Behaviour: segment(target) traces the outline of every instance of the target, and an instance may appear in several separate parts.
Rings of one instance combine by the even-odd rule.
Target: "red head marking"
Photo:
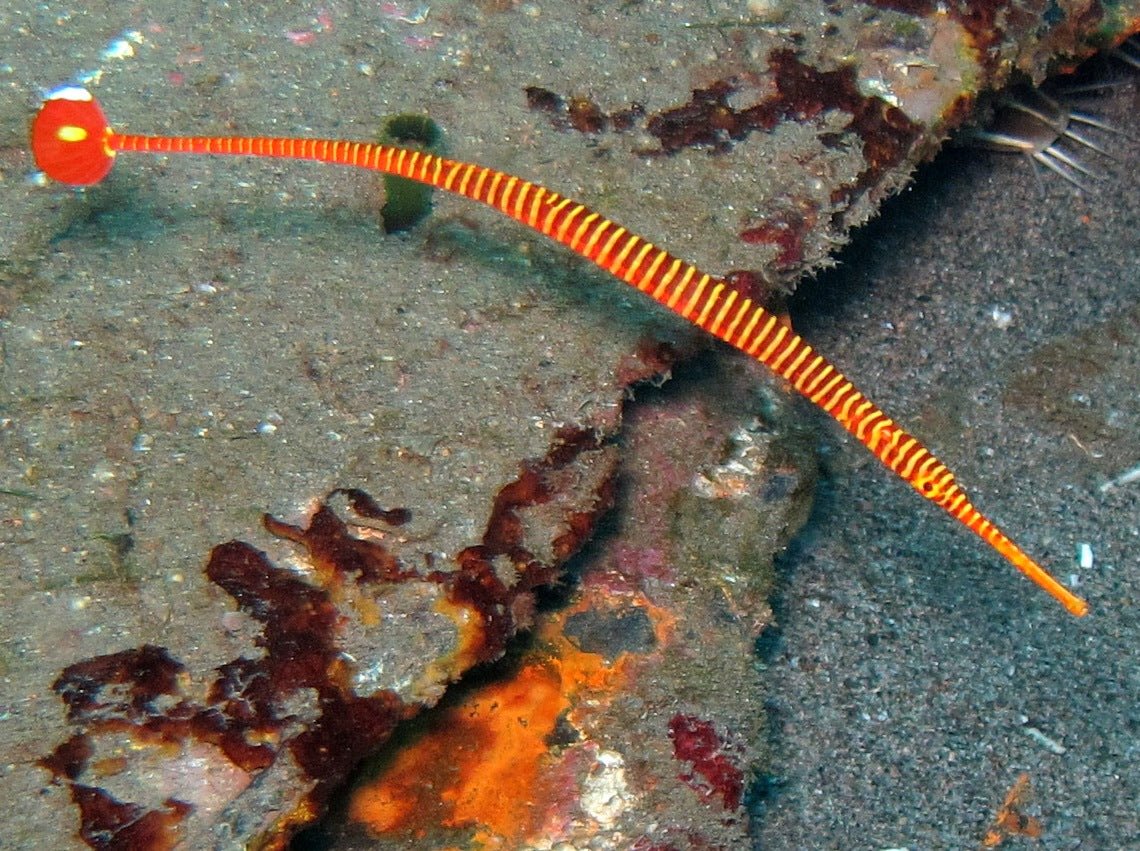
[[[109,172],[114,160],[114,152],[107,146],[107,139],[111,132],[103,112],[96,100],[86,89],[74,86],[58,88],[49,94],[31,126],[31,144],[34,157],[39,168],[51,178],[60,182],[75,185],[87,185],[97,183]]]

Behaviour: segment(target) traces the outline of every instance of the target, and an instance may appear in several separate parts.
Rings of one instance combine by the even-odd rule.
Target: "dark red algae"
[[[691,715],[678,713],[669,721],[669,735],[673,743],[674,755],[677,760],[691,764],[691,769],[677,775],[706,799],[720,794],[726,810],[735,810],[741,805],[744,789],[744,773],[726,752],[729,748],[717,732],[712,722]]]
[[[703,146],[718,151],[730,150],[730,140],[739,141],[754,129],[770,130],[779,121],[774,117],[762,119],[759,114],[748,110],[736,110],[728,102],[728,97],[738,88],[734,83],[722,79],[703,89],[694,89],[689,103],[662,111],[649,117],[646,130],[660,141],[662,153],[670,154],[690,147]]]
[[[161,648],[149,646],[89,660],[67,667],[53,685],[66,707],[70,723],[99,726],[106,730],[133,730],[163,740],[177,740],[181,726],[177,714],[167,723],[160,720],[164,712],[179,705],[179,680],[184,673],[183,667]],[[80,813],[80,837],[94,848],[173,848],[175,828],[191,808],[185,803],[167,797],[158,809],[148,809],[134,804],[121,802],[98,787],[71,782],[71,795]],[[39,763],[59,777],[74,781],[80,776],[95,753],[89,737],[77,733]]]
[[[733,80],[720,80],[706,88],[693,90],[691,102],[650,116],[646,129],[660,141],[662,152],[668,154],[694,146],[710,147],[715,151],[726,151],[753,131],[770,131],[784,121],[805,122],[828,110],[841,110],[853,116],[843,130],[856,134],[862,141],[866,167],[853,185],[834,190],[832,201],[842,202],[876,184],[884,173],[904,160],[912,146],[920,137],[921,129],[900,110],[878,98],[862,94],[858,88],[854,65],[824,72],[801,61],[794,50],[776,50],[769,55],[769,71],[774,79],[776,92],[749,107],[734,108],[728,99],[739,87]]]
[[[548,89],[537,86],[529,86],[524,89],[529,110],[549,114],[552,126],[560,130],[574,130],[583,134],[595,135],[608,130],[623,132],[632,129],[645,114],[644,106],[635,103],[626,108],[607,113],[593,100],[585,96],[577,95],[566,98]]]
[[[72,796],[81,813],[80,836],[95,849],[151,849],[161,851],[174,848],[177,843],[174,829],[192,809],[189,804],[168,798],[161,810],[143,808],[137,805],[121,803],[99,788],[75,784],[72,788]]]
[[[524,545],[525,529],[520,511],[549,504],[562,489],[574,487],[571,481],[560,481],[560,477],[583,453],[602,449],[597,433],[589,430],[565,428],[559,431],[554,444],[543,459],[523,464],[519,477],[499,490],[480,545],[466,548],[455,557],[460,570],[452,572],[434,572],[427,577],[446,585],[450,601],[474,609],[482,619],[482,646],[476,650],[472,663],[491,661],[502,655],[508,639],[520,629],[528,627],[531,592],[557,578],[556,564],[545,564]],[[588,511],[560,511],[558,521],[565,530],[553,537],[552,552],[559,563],[573,555],[592,534],[598,518],[614,504],[613,472],[606,474],[598,488],[595,503]],[[507,584],[496,569],[497,561],[505,558],[514,567],[514,582]],[[572,471],[570,480],[579,475]]]
[[[330,495],[342,495],[347,498],[354,512],[363,517],[379,520],[390,526],[396,527],[403,526],[411,520],[411,512],[405,508],[384,509],[368,494],[364,491],[356,488],[340,488],[333,491]]]
[[[242,542],[231,542],[215,548],[206,567],[207,576],[235,599],[242,610],[264,624],[258,643],[267,652],[259,659],[241,658],[222,665],[209,697],[211,704],[241,732],[243,742],[270,740],[282,734],[283,725],[298,720],[280,710],[289,697],[305,689],[314,689],[318,697],[319,713],[305,731],[289,740],[288,748],[309,777],[321,783],[335,782],[356,763],[360,755],[344,747],[350,742],[363,749],[385,741],[398,722],[412,713],[393,693],[383,692],[365,697],[356,696],[345,680],[336,641],[341,613],[325,590],[309,585],[296,576],[273,566],[262,552]],[[302,544],[316,542],[309,553],[316,561],[336,550],[310,527]],[[337,519],[335,524],[322,519],[321,526],[333,541],[344,540],[344,524]],[[356,553],[349,554],[346,567],[357,568]],[[323,504],[314,519],[332,514]]]
[[[460,669],[501,656],[510,637],[530,623],[535,588],[556,579],[559,562],[580,548],[612,501],[616,458],[591,430],[564,429],[544,458],[523,464],[518,477],[499,491],[480,543],[457,554],[455,570],[422,573],[406,566],[375,538],[358,538],[328,502],[343,497],[359,519],[398,525],[410,519],[406,509],[385,509],[361,489],[338,489],[325,496],[304,528],[265,516],[267,530],[306,549],[319,584],[273,564],[265,553],[243,541],[230,541],[212,549],[204,572],[261,626],[257,653],[242,655],[205,674],[206,689],[194,688],[191,672],[166,648],[150,645],[80,661],[63,670],[54,685],[77,732],[38,763],[69,791],[80,813],[80,838],[95,849],[167,849],[181,843],[194,803],[157,793],[156,759],[167,776],[181,778],[179,790],[192,799],[210,774],[216,810],[229,804],[288,753],[306,792],[293,799],[296,811],[276,814],[277,822],[260,840],[265,847],[283,848],[291,833],[320,814],[332,790],[358,762],[389,738],[398,724],[423,709],[386,690],[357,694],[338,641],[353,613],[338,605],[337,588],[416,581],[440,584],[449,604],[466,613]],[[544,562],[529,550],[523,511],[548,511],[555,563]],[[582,465],[594,467],[592,505],[582,509],[570,496],[583,474]],[[514,567],[514,579],[504,578],[503,559]],[[105,787],[115,777],[114,794]]]
[[[741,241],[750,244],[763,244],[775,246],[778,250],[774,263],[778,268],[787,269],[803,261],[803,242],[806,231],[804,220],[798,218],[793,225],[787,218],[763,223],[746,229],[739,234]]]
[[[863,142],[863,156],[866,166],[853,185],[833,190],[832,197],[833,202],[843,202],[877,184],[884,173],[904,160],[913,144],[921,137],[921,127],[913,122],[899,109],[878,98],[864,95],[859,91],[854,66],[831,71],[821,71],[800,61],[793,50],[778,50],[770,55],[769,66],[776,79],[778,95],[754,109],[777,110],[782,118],[800,121],[810,118],[825,110],[836,109],[849,113],[852,117],[844,129],[858,136]]]
[[[868,4],[877,8],[909,14],[915,17],[928,17],[934,14],[938,5],[937,0],[869,0]]]

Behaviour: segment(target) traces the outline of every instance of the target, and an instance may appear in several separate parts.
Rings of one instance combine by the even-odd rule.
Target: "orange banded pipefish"
[[[819,354],[786,324],[725,279],[708,275],[579,203],[526,180],[494,169],[388,145],[327,139],[248,137],[159,136],[119,133],[111,129],[98,102],[87,90],[74,86],[60,88],[49,95],[32,123],[31,140],[36,163],[48,177],[70,185],[91,185],[106,177],[119,153],[230,155],[306,160],[364,168],[417,181],[483,203],[562,244],[714,336],[763,363],[852,433],[888,468],[996,550],[1076,616],[1086,615],[1089,606],[1045,571],[973,505],[947,467],[861,393],[836,367]]]

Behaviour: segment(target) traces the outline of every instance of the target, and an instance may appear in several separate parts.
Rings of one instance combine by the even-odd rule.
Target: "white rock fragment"
[[[999,305],[996,305],[991,308],[991,318],[997,328],[1001,330],[1005,330],[1009,328],[1013,321],[1013,313],[1009,309]]]
[[[1026,719],[1022,729],[1030,738],[1050,752],[1058,756],[1066,754],[1067,750],[1065,746],[1055,739],[1049,736],[1036,727],[1028,723],[1028,719]]]
[[[1140,480],[1140,464],[1121,474],[1115,478],[1101,485],[1099,489],[1103,494],[1116,487],[1132,483]]]
[[[628,807],[634,798],[629,791],[624,770],[624,759],[620,753],[610,750],[603,750],[597,754],[594,765],[584,781],[579,801],[584,812],[602,827],[611,827]]]

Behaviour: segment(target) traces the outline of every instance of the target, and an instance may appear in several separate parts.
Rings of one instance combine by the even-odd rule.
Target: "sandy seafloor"
[[[1020,837],[1001,847],[1123,849],[1140,845],[1140,482],[1101,491],[1102,484],[1140,463],[1140,189],[1140,145],[1115,144],[1118,163],[1093,158],[1106,177],[1084,196],[1047,174],[1039,185],[1019,158],[947,152],[857,238],[839,271],[801,289],[794,313],[798,329],[941,455],[979,506],[1067,583],[1075,576],[1093,611],[1078,622],[937,511],[929,510],[849,441],[830,431],[829,478],[810,526],[783,564],[785,584],[776,610],[782,628],[764,647],[772,693],[774,771],[761,802],[757,849],[962,849],[979,847],[993,813],[1023,771],[1033,788],[1024,811],[1039,816],[1045,833],[1038,843]],[[1135,87],[1083,104],[1134,136],[1140,135]],[[1093,549],[1093,567],[1077,570],[1076,549],[1083,541]],[[1054,754],[1033,728],[1065,750]]]

